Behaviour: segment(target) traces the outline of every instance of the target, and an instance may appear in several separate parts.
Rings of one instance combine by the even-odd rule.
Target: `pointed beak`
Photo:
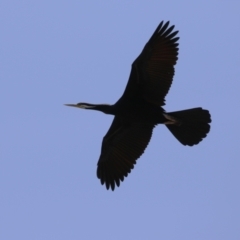
[[[76,104],[63,104],[66,106],[75,107],[79,108],[80,107]]]

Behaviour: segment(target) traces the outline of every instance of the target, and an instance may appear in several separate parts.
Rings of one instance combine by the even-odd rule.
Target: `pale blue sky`
[[[81,239],[130,240],[162,239],[167,240],[213,240],[240,240],[240,173],[239,121],[240,57],[240,1],[234,1],[120,1],[11,1],[1,0],[0,5],[0,92],[1,110],[0,143],[0,240],[77,240]],[[211,111],[213,121],[211,131],[207,138],[195,147],[183,147],[164,126],[158,126],[155,130],[150,144],[132,172],[114,192],[106,190],[100,183],[96,176],[96,165],[99,157],[102,139],[110,125],[113,117],[97,112],[63,107],[64,103],[88,102],[93,103],[113,103],[121,96],[128,79],[131,65],[161,20],[172,22],[179,31],[180,41],[179,58],[173,83],[166,100],[166,110],[171,111],[201,106]]]

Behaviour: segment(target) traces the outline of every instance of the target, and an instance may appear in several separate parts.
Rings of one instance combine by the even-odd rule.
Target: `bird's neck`
[[[114,111],[112,105],[106,104],[91,104],[91,107],[87,108],[88,109],[100,111],[106,114],[114,114]]]

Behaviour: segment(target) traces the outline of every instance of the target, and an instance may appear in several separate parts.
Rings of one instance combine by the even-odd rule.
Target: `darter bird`
[[[162,20],[140,54],[132,64],[130,76],[127,85],[123,94],[114,105],[81,103],[73,104],[64,104],[67,106],[100,111],[106,114],[110,114],[115,116],[111,125],[102,142],[101,152],[97,166],[97,176],[100,180],[101,184],[105,184],[107,189],[115,190],[115,186],[120,186],[120,182],[124,180],[134,167],[138,158],[142,155],[148,144],[151,138],[154,127],[159,124],[164,124],[181,144],[191,146],[198,144],[204,138],[210,130],[210,125],[211,119],[209,111],[205,110],[200,107],[184,110],[172,112],[167,112],[162,108],[165,104],[165,97],[171,86],[174,74],[174,67],[178,58],[178,43],[179,37],[177,37],[178,31],[173,31],[174,26],[169,27],[169,22],[164,23]]]

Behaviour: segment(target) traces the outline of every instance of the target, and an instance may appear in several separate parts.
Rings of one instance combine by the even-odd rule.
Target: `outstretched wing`
[[[101,153],[98,163],[97,172],[97,177],[101,180],[101,184],[105,184],[108,190],[110,186],[113,191],[116,185],[119,186],[120,184],[120,180],[123,181],[131,171],[133,169],[137,159],[142,155],[149,142],[151,138],[154,125],[144,124],[145,123],[128,122],[123,118],[116,116],[113,121],[111,126],[107,133],[104,137],[102,142],[102,146]]]
[[[132,63],[132,68],[129,80],[122,98],[129,96],[134,96],[139,95],[149,102],[156,105],[161,106],[165,105],[164,99],[170,88],[173,79],[174,73],[174,66],[178,58],[178,42],[179,37],[174,37],[177,35],[178,31],[173,32],[174,26],[169,27],[169,22],[165,23],[161,22],[155,31],[150,39],[145,46],[143,50],[136,60]]]

